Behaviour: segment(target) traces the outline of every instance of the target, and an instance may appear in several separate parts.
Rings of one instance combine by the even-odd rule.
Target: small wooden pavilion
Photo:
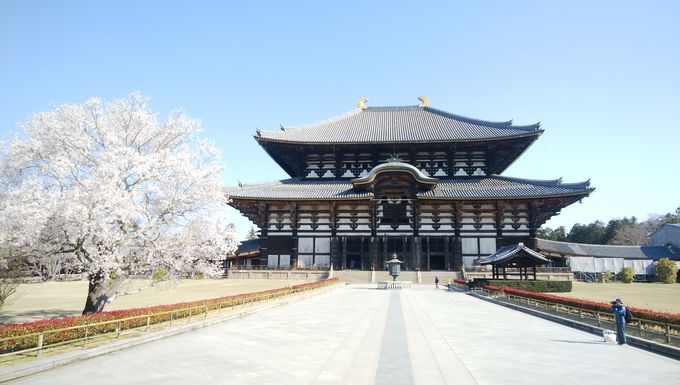
[[[532,274],[532,280],[536,280],[536,267],[545,265],[549,263],[549,259],[537,252],[527,247],[522,243],[502,248],[495,253],[482,259],[480,265],[492,265],[492,279],[500,279],[507,280],[509,276],[518,276],[520,280],[530,280],[529,268],[531,268]]]

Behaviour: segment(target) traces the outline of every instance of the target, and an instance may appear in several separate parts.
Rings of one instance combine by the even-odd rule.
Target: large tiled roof
[[[537,248],[542,252],[559,254],[567,256],[584,256],[604,258],[646,259],[655,259],[663,258],[680,259],[680,254],[673,248],[658,246],[632,246],[610,245],[599,245],[575,243],[538,239],[537,242]]]
[[[540,124],[521,126],[513,126],[511,121],[503,122],[493,122],[474,119],[452,114],[429,107],[409,106],[399,106],[397,107],[369,107],[365,110],[357,109],[330,119],[302,126],[282,127],[280,131],[257,131],[256,140],[292,143],[409,143],[440,141],[449,142],[460,142],[537,135],[541,133]]]
[[[575,183],[563,183],[559,180],[545,181],[513,178],[494,175],[483,177],[463,177],[451,179],[440,179],[436,186],[432,190],[419,192],[418,196],[423,198],[476,199],[566,196],[571,195],[586,195],[594,189],[589,187],[589,182]],[[338,200],[363,198],[368,199],[372,197],[372,192],[355,190],[350,180],[341,180],[307,179],[294,178],[272,182],[225,189],[226,194],[235,199],[312,200],[319,199]]]
[[[480,264],[484,265],[489,264],[493,264],[509,260],[513,258],[516,255],[521,252],[525,255],[539,262],[546,263],[551,262],[546,257],[539,253],[523,245],[523,243],[517,243],[519,244],[504,247],[498,250],[493,254],[486,257],[480,260]]]
[[[666,223],[660,227],[650,234],[650,237],[659,232],[663,230],[674,232],[680,234],[680,224],[678,224]]]

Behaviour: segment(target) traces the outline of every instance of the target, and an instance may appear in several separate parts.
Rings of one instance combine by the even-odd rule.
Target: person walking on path
[[[435,289],[438,290],[439,288],[439,279],[436,275],[435,277],[435,281],[434,279],[435,285]]]
[[[626,308],[623,304],[621,299],[617,298],[616,300],[611,302],[611,309],[614,315],[616,324],[617,338],[617,342],[620,346],[626,344],[625,327],[626,319],[625,321],[626,312]]]

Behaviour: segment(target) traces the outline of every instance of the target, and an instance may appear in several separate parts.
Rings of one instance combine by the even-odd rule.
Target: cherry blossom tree
[[[162,268],[164,277],[176,277],[195,272],[211,275],[219,271],[216,262],[235,249],[238,244],[233,226],[228,225],[224,216],[227,199],[222,190],[218,152],[212,144],[199,138],[200,124],[180,111],[174,111],[162,122],[148,107],[146,97],[134,92],[128,98],[106,102],[93,97],[82,104],[67,104],[36,114],[22,125],[25,136],[4,145],[0,151],[0,249],[21,250],[21,254],[39,258],[66,254],[72,256],[78,268],[89,275],[89,289],[83,314],[101,311],[106,304],[123,294],[120,282],[132,276],[149,275]],[[0,265],[7,263],[0,258]]]

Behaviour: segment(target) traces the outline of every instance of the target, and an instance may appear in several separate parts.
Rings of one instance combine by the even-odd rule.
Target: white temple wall
[[[646,259],[642,260],[638,259],[610,258],[606,258],[579,256],[574,256],[572,257],[568,257],[568,264],[573,272],[600,273],[607,271],[615,273],[619,273],[623,267],[632,267],[636,275],[651,275],[655,274],[654,261],[650,259]]]

